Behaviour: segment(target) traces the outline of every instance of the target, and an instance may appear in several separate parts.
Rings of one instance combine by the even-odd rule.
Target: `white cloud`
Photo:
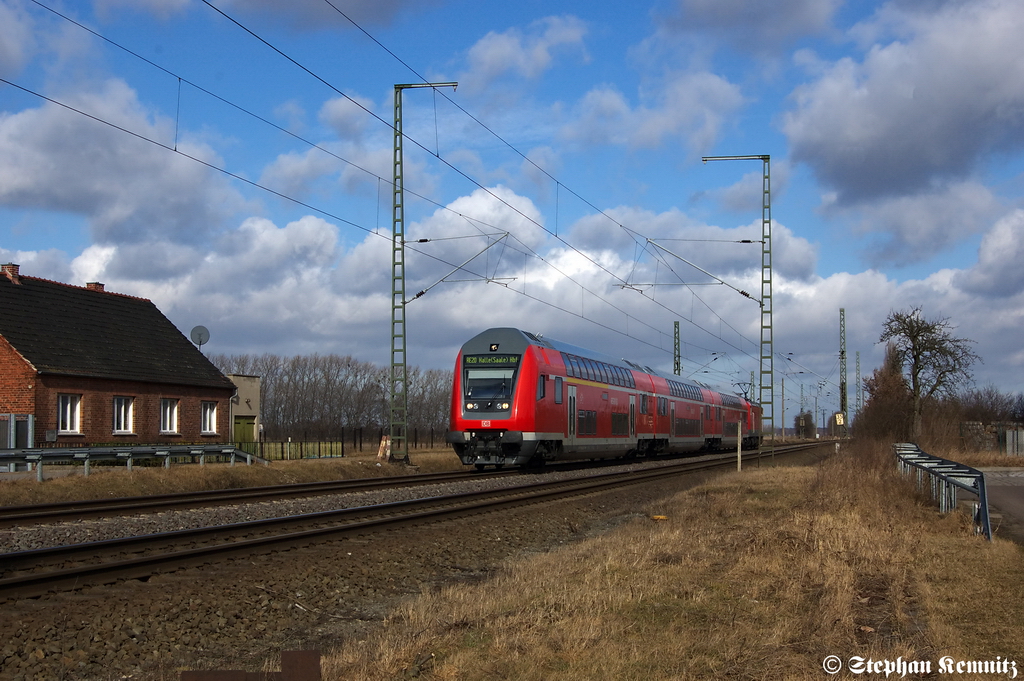
[[[227,6],[236,8],[250,15],[257,14],[283,20],[295,28],[305,30],[321,30],[328,27],[350,28],[351,23],[337,11],[335,7],[356,22],[377,25],[390,24],[402,13],[421,10],[426,6],[434,5],[437,0],[334,0],[331,4],[318,0],[290,0],[286,3],[282,3],[277,0],[230,0]]]
[[[966,291],[973,294],[983,296],[992,296],[998,299],[1021,294],[1024,289],[1024,210],[1017,209],[1001,218],[983,238],[979,251],[978,262],[970,269],[958,274],[953,281]],[[1012,315],[1011,309],[1006,309],[1003,314]]]
[[[530,200],[503,186],[477,190],[448,204],[445,209],[437,209],[431,216],[408,226],[407,231],[410,242],[427,237],[432,243],[414,244],[414,247],[444,260],[440,262],[423,255],[410,255],[410,264],[417,265],[406,274],[410,280],[409,286],[418,290],[435,282],[440,277],[447,275],[453,267],[481,252],[488,244],[493,243],[505,232],[510,232],[514,237],[480,255],[466,266],[466,272],[453,276],[456,280],[474,276],[509,276],[510,271],[523,266],[522,250],[540,250],[547,238],[541,214]]]
[[[319,149],[312,148],[302,152],[288,152],[280,155],[264,169],[259,181],[260,184],[280,193],[297,198],[303,198],[307,196],[316,182],[325,176],[337,174],[345,164],[337,158]]]
[[[878,235],[878,240],[865,248],[864,256],[874,265],[900,265],[924,261],[966,238],[983,230],[1002,209],[997,200],[986,187],[974,182],[953,183],[935,192],[879,199],[859,205],[856,210],[846,211],[838,206],[834,212],[836,216],[846,215],[853,220],[855,231],[861,234]]]
[[[97,12],[100,16],[109,17],[116,13],[129,9],[149,12],[162,19],[167,19],[186,10],[193,0],[93,0]]]
[[[240,198],[218,176],[194,161],[92,119],[47,102],[40,107],[0,116],[0,203],[10,207],[60,210],[88,217],[97,242],[140,242],[158,235],[174,234],[176,239],[193,242],[214,229],[232,208],[240,207]],[[169,146],[175,142],[172,122],[152,115],[138,102],[135,92],[120,80],[109,80],[98,90],[65,95],[66,103],[93,116]],[[194,157],[217,161],[211,148],[185,140],[178,140],[177,149]]]
[[[742,178],[731,186],[708,191],[703,194],[709,196],[715,200],[725,209],[739,214],[761,212],[764,198],[763,191],[764,178],[763,169],[744,173]],[[786,160],[771,163],[771,198],[774,200],[785,192],[788,186],[791,172],[791,166]]]
[[[588,228],[594,217],[575,225],[570,237],[587,255],[569,250],[482,190],[450,203],[451,210],[484,218],[499,229],[510,229],[544,257],[544,261],[498,246],[466,268],[489,277],[515,277],[514,281],[486,283],[463,271],[408,305],[410,364],[448,368],[461,341],[489,326],[515,326],[666,369],[671,367],[671,322],[682,321],[685,368],[696,369],[709,349],[728,351],[731,363],[721,372],[700,377],[727,384],[744,380],[756,364],[760,317],[756,303],[723,286],[646,288],[642,293],[620,286],[605,270],[667,283],[671,276],[649,256],[635,263],[632,251],[606,232]],[[369,234],[349,247],[340,244],[338,226],[309,215],[281,227],[263,218],[250,218],[223,237],[210,252],[160,241],[148,244],[149,259],[171,263],[155,272],[139,267],[138,246],[92,246],[71,263],[76,282],[103,280],[109,290],[151,298],[182,330],[202,323],[214,332],[211,352],[339,353],[387,364],[391,243],[387,234]],[[882,360],[877,338],[888,311],[921,304],[930,316],[950,316],[983,357],[999,355],[1021,367],[1024,357],[1012,361],[1022,305],[1021,281],[997,309],[980,296],[956,285],[960,272],[945,271],[923,280],[899,283],[876,271],[819,277],[812,274],[815,247],[776,224],[774,285],[775,349],[816,373],[801,375],[777,362],[778,377],[786,376],[789,395],[824,378],[837,383],[838,307],[846,307],[851,386],[855,352],[861,352],[865,375]],[[713,244],[680,246],[685,255],[758,298],[760,276],[756,245]],[[744,237],[759,224],[727,230],[698,223],[675,210],[659,214],[621,207],[608,212],[659,237],[718,238]],[[466,236],[475,230],[453,211],[439,211],[416,226],[409,238]],[[449,272],[450,268],[413,251],[407,252],[408,297]],[[989,266],[1024,220],[1024,214],[1014,213],[997,226],[983,248],[978,272]],[[413,245],[456,263],[482,249],[485,238]],[[0,251],[0,258],[22,261],[24,274],[37,275],[44,258]],[[530,201],[498,186],[492,189],[529,216],[539,217]],[[1005,385],[1005,378],[988,374],[984,365],[975,368],[979,383]],[[1019,255],[1006,248],[1005,259],[995,264],[1006,272]]]
[[[33,47],[33,23],[30,16],[25,12],[21,3],[16,0],[12,2],[0,2],[0,76],[12,76],[18,73],[27,60]]]
[[[775,2],[750,2],[746,0],[677,0],[679,14],[668,21],[670,27],[684,31],[705,34],[712,34],[742,51],[763,52],[807,35],[819,34],[830,30],[833,17],[841,4],[841,0],[779,0]]]
[[[552,67],[555,51],[562,50],[580,53],[586,58],[583,40],[587,31],[585,23],[573,16],[552,16],[533,22],[526,31],[514,27],[502,33],[491,31],[472,46],[467,55],[469,69],[459,77],[460,87],[471,93],[481,92],[497,79],[510,74],[525,79],[535,79]]]
[[[919,13],[884,12],[868,23],[873,38],[898,33],[900,39],[872,44],[860,62],[848,57],[839,60],[814,81],[794,91],[795,108],[784,117],[783,128],[791,143],[793,160],[809,164],[826,187],[835,189],[839,203],[848,204],[884,197],[933,191],[936,184],[962,180],[978,167],[989,152],[1016,150],[1024,146],[1024,40],[1024,5],[1014,0],[981,0],[977,2],[951,3]]]
[[[34,276],[54,281],[71,282],[80,281],[84,283],[84,279],[76,279],[66,253],[54,248],[38,251],[18,251],[10,250],[0,247],[0,263],[13,263],[21,266],[21,274],[28,276]]]
[[[366,133],[368,124],[372,118],[370,112],[374,111],[373,102],[367,98],[356,96],[332,98],[320,108],[319,117],[321,122],[331,127],[341,139],[361,140]]]
[[[650,100],[633,107],[622,93],[611,86],[603,86],[589,91],[578,106],[577,119],[563,127],[561,133],[564,138],[585,144],[614,144],[637,148],[654,148],[663,144],[666,138],[679,138],[686,150],[693,154],[708,151],[717,140],[725,122],[743,103],[743,97],[737,86],[710,72],[683,72],[668,76],[661,87],[649,89],[653,94]]]

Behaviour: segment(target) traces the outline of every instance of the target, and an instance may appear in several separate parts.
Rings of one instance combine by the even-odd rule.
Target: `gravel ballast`
[[[0,679],[177,680],[182,669],[274,669],[282,650],[316,647],[325,650],[343,638],[363,639],[399,601],[455,581],[485,579],[511,557],[551,548],[609,528],[630,517],[655,512],[657,500],[704,480],[706,473],[564,500],[331,541],[308,547],[234,559],[157,576],[63,594],[4,602],[0,634]],[[521,477],[513,477],[446,484],[163,513],[152,516],[92,520],[4,532],[4,551],[178,529],[481,489],[525,484]],[[549,474],[574,477],[588,472],[573,471]]]

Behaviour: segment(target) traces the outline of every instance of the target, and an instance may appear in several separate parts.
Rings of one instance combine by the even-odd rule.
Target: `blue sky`
[[[409,238],[431,238],[408,253],[408,290],[430,292],[408,305],[409,364],[449,367],[461,342],[487,326],[515,326],[671,370],[672,322],[682,323],[684,374],[723,386],[743,381],[758,367],[759,307],[734,289],[760,294],[760,247],[737,241],[760,238],[760,161],[700,162],[704,155],[771,155],[775,339],[777,381],[786,378],[787,413],[796,413],[800,390],[837,405],[839,308],[846,309],[849,384],[854,386],[858,351],[865,377],[881,362],[880,325],[890,311],[920,306],[928,318],[948,318],[985,361],[974,368],[977,385],[1022,392],[1024,177],[1024,4],[1010,0],[895,0],[888,2],[694,0],[482,3],[478,2],[199,0],[0,0],[0,78],[0,151],[0,261],[20,263],[22,273],[151,298],[185,333],[199,323],[212,330],[209,353],[337,353],[386,364],[389,344],[392,105],[395,83],[458,81],[459,89],[405,91],[406,227]],[[465,270],[435,282],[481,251]]]

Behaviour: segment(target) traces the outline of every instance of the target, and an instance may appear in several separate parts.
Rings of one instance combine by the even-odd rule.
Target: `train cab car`
[[[445,438],[465,465],[486,466],[523,465],[557,459],[593,459],[715,449],[736,443],[737,422],[749,419],[754,407],[738,396],[717,393],[706,386],[674,377],[665,377],[647,367],[512,328],[496,328],[485,331],[463,344],[456,361],[451,406],[450,428]],[[743,439],[759,440],[760,432],[751,430]]]

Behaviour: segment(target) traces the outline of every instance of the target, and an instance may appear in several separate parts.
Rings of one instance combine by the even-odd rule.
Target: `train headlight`
[[[509,409],[510,405],[506,401],[505,403],[501,403],[499,406],[500,409],[505,410]]]
[[[478,409],[478,405],[475,403],[467,403],[466,405],[466,409],[469,410],[474,410]]]

